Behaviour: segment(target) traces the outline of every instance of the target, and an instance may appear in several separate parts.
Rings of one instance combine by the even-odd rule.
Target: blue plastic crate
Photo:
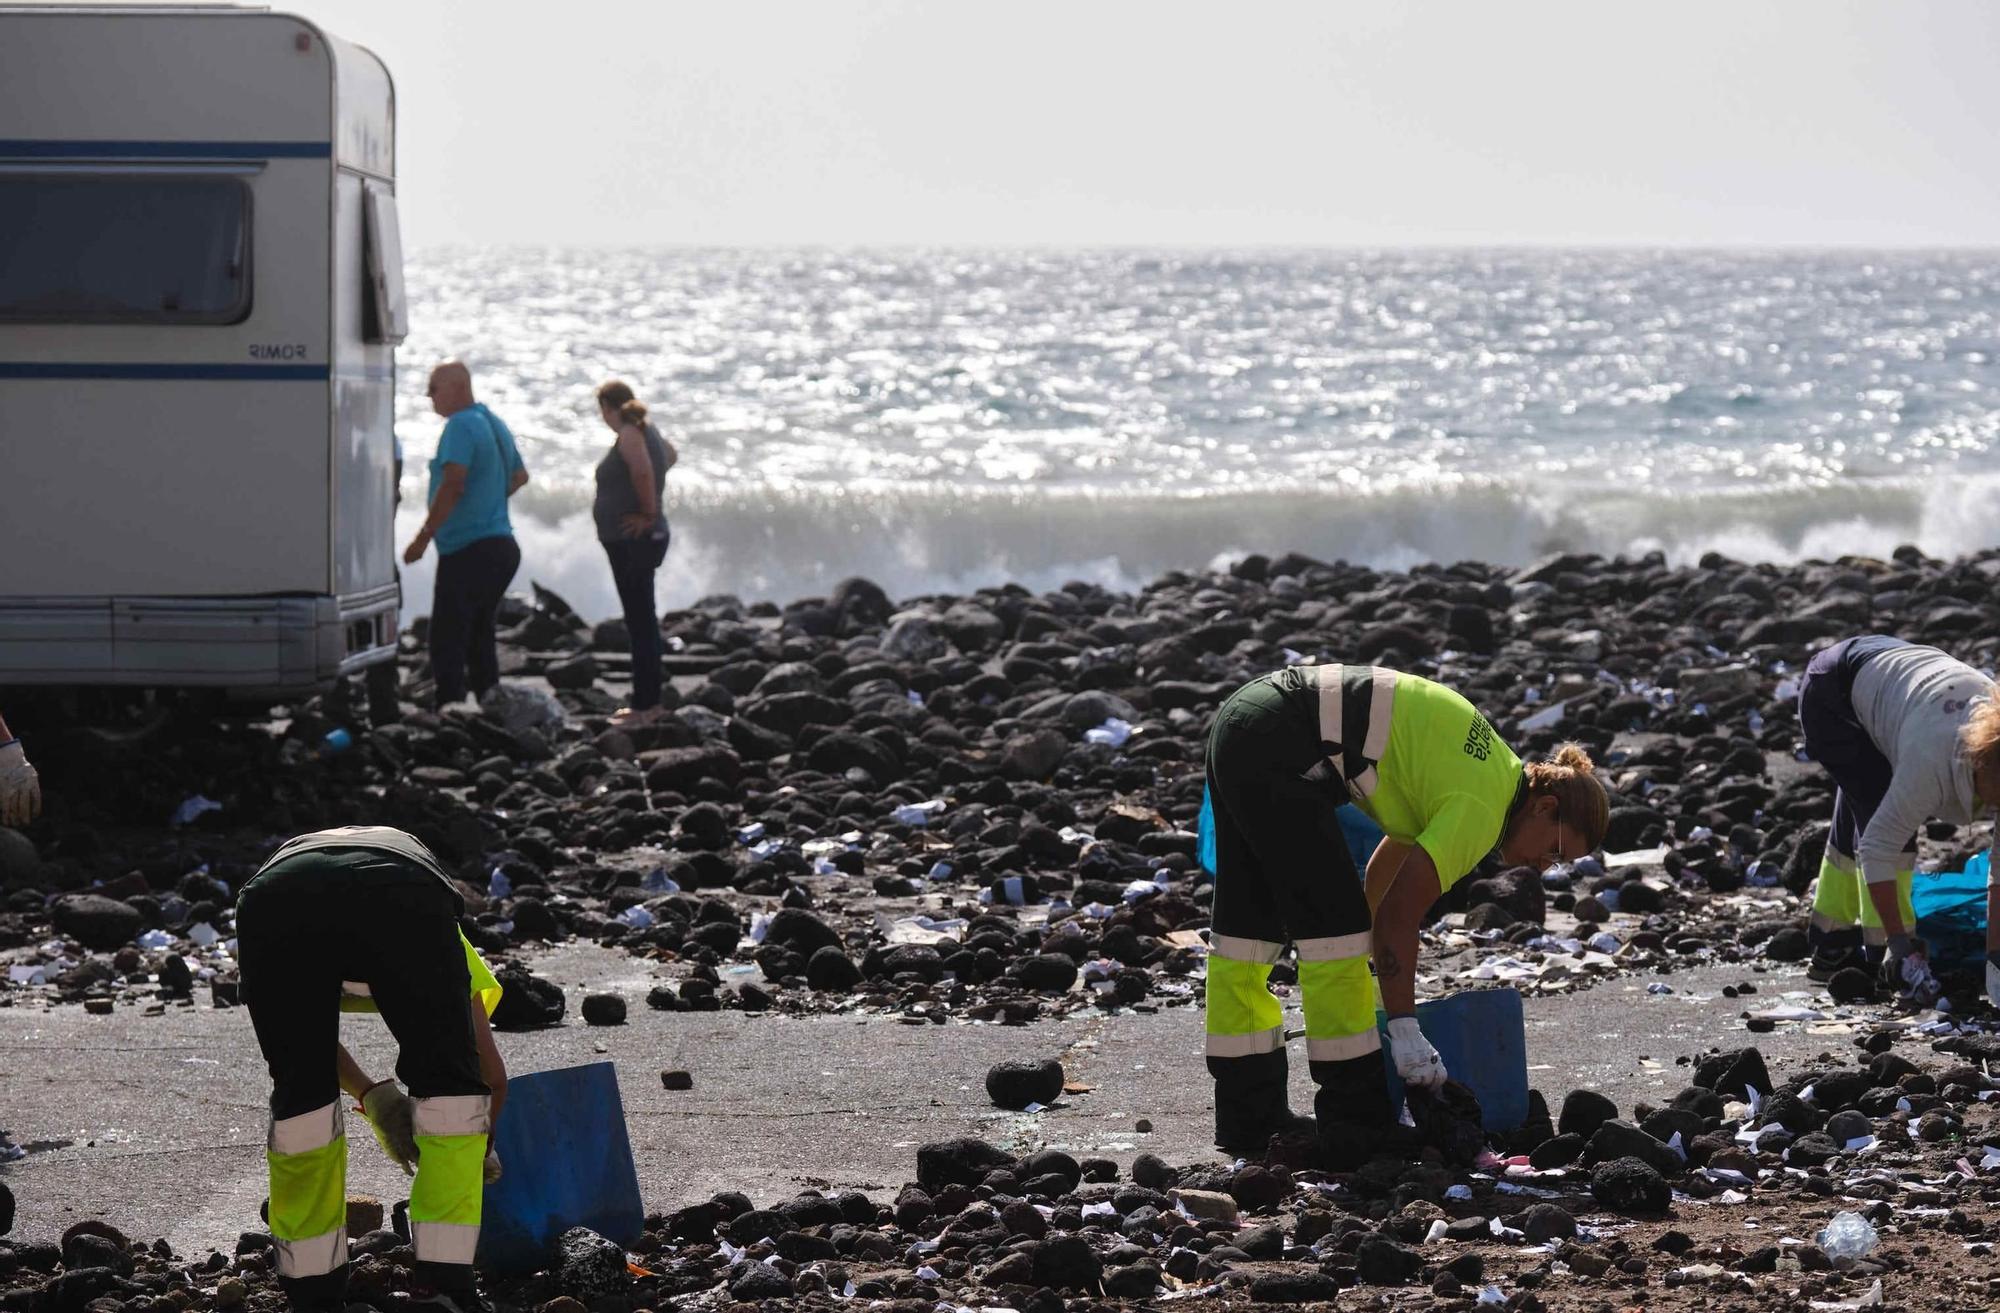
[[[555,1239],[572,1227],[585,1226],[629,1248],[643,1235],[644,1213],[615,1071],[609,1061],[512,1077],[495,1145],[504,1166],[501,1180],[485,1189],[477,1262],[482,1270],[498,1275],[526,1274],[546,1266]]]

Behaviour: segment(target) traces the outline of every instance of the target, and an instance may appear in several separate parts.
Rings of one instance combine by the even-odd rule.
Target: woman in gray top
[[[1841,641],[1813,656],[1800,686],[1799,712],[1807,753],[1827,768],[1838,788],[1809,933],[1815,948],[1810,975],[1819,980],[1880,955],[1883,977],[1908,1000],[1928,1005],[1938,994],[1922,942],[1915,939],[1910,893],[1918,827],[1932,818],[1966,825],[2000,802],[2000,708],[1991,679],[1943,652],[1883,635],[1865,635]],[[2000,1004],[2000,928],[1989,913],[1987,990]]]
[[[633,681],[631,703],[614,718],[627,724],[658,718],[661,692],[661,637],[655,605],[654,576],[667,552],[671,533],[661,505],[665,475],[677,461],[677,452],[648,419],[648,411],[626,383],[614,380],[601,386],[596,393],[603,421],[618,437],[596,469],[593,516],[598,536],[607,554],[631,641]]]

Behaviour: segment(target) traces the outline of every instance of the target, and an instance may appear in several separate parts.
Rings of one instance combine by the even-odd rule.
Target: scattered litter
[[[203,949],[212,948],[221,938],[219,932],[206,922],[200,922],[191,927],[187,933],[187,938]]]
[[[936,799],[925,802],[900,806],[891,811],[891,819],[897,823],[914,827],[922,827],[927,826],[931,818],[943,812],[947,805],[943,800]]]
[[[1865,1294],[1854,1300],[1842,1301],[1811,1301],[1810,1308],[1821,1313],[1832,1313],[1880,1307],[1884,1304],[1883,1288],[1879,1277]]]
[[[185,799],[173,812],[169,820],[170,825],[177,828],[191,824],[201,816],[209,812],[220,812],[223,808],[222,804],[198,794]]]
[[[1134,733],[1134,727],[1124,720],[1117,717],[1109,717],[1100,725],[1085,732],[1084,738],[1089,743],[1117,748],[1122,748]]]
[[[1843,1211],[1836,1214],[1818,1234],[1817,1239],[1820,1248],[1832,1259],[1863,1257],[1875,1248],[1878,1238],[1876,1229],[1859,1212]],[[1880,1288],[1877,1284],[1875,1302],[1880,1303]]]
[[[657,867],[642,878],[642,887],[646,892],[660,894],[680,892],[680,886],[668,876],[664,867]]]
[[[512,895],[513,889],[510,878],[497,866],[490,871],[488,886],[488,897],[495,900],[504,900]]]
[[[1561,723],[1565,714],[1565,703],[1559,701],[1540,711],[1532,714],[1519,722],[1520,729],[1524,731],[1536,731],[1552,728]]]
[[[154,951],[170,947],[173,937],[161,929],[153,929],[144,932],[135,939],[135,944],[142,949]]]
[[[655,918],[651,912],[641,904],[632,904],[619,915],[618,920],[629,927],[642,930],[652,927],[655,923]]]

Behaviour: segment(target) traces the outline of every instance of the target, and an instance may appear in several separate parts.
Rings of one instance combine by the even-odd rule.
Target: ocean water
[[[658,586],[664,608],[716,592],[786,602],[862,573],[902,598],[1014,581],[1039,589],[1077,578],[1131,587],[1163,571],[1286,550],[1400,567],[1427,560],[1517,563],[1556,549],[1762,559],[1886,552],[1905,541],[1947,555],[1993,544],[2000,452],[2000,252],[1492,252],[634,251],[443,249],[411,258],[412,332],[400,356],[398,427],[409,456],[401,534],[413,532],[440,423],[422,396],[429,362],[455,354],[471,363],[479,393],[517,433],[534,478],[515,503],[524,570],[595,618],[617,607],[588,516],[593,467],[610,445],[591,393],[607,377],[629,380],[683,456],[667,483],[674,542]],[[409,576],[411,614],[428,611],[429,561]]]

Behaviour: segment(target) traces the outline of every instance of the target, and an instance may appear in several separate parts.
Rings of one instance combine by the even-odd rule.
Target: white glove
[[[41,807],[41,794],[37,772],[27,759],[23,747],[17,739],[0,748],[0,823],[11,827],[25,825],[36,819]]]
[[[2000,1009],[2000,950],[1987,954],[1985,974],[1987,995],[1990,1003]]]
[[[490,1185],[495,1183],[502,1177],[502,1162],[496,1151],[489,1148],[484,1160],[483,1172],[485,1184]]]
[[[419,1154],[414,1135],[413,1109],[410,1099],[394,1081],[384,1081],[368,1089],[363,1098],[363,1111],[384,1151],[408,1175],[414,1175]]]
[[[1444,1084],[1448,1075],[1441,1056],[1424,1035],[1416,1017],[1398,1017],[1390,1020],[1388,1026],[1391,1053],[1398,1076],[1406,1086],[1437,1088]]]

